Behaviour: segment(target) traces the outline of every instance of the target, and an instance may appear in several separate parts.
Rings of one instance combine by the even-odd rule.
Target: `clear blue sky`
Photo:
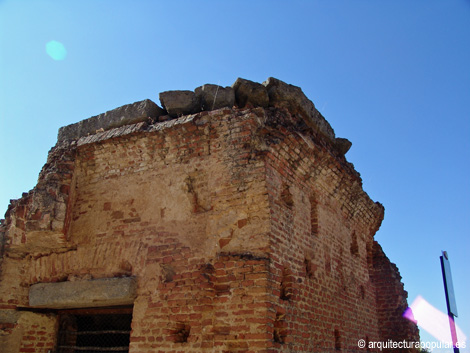
[[[238,76],[260,82],[271,76],[301,87],[335,129],[337,135],[352,140],[353,146],[346,156],[362,175],[365,189],[374,200],[385,204],[385,220],[376,237],[391,260],[399,267],[411,303],[418,294],[440,310],[446,311],[439,260],[440,250],[448,250],[451,259],[459,316],[457,322],[470,337],[470,252],[470,0],[286,1],[41,1],[4,1],[0,3],[0,214],[4,214],[10,199],[17,198],[34,186],[49,149],[55,144],[58,128],[123,105],[148,98],[158,103],[158,92],[174,89],[192,89],[205,83],[231,85]],[[46,51],[46,44],[53,40],[63,44],[67,53],[55,61]],[[422,340],[433,340],[423,333]]]

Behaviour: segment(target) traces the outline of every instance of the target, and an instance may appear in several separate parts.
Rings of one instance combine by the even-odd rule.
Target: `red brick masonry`
[[[160,123],[144,122],[113,129],[59,144],[52,149],[35,188],[11,204],[2,227],[4,244],[0,276],[0,343],[8,352],[44,353],[55,349],[58,326],[56,311],[29,307],[28,292],[31,284],[128,276],[136,276],[138,283],[137,296],[134,302],[130,346],[130,353],[172,352],[359,352],[357,341],[419,340],[416,326],[400,317],[406,306],[406,295],[396,266],[391,263],[373,238],[383,219],[384,210],[381,204],[373,202],[363,190],[360,176],[328,139],[319,132],[302,125],[299,117],[284,109],[270,108],[224,109],[199,113]]]

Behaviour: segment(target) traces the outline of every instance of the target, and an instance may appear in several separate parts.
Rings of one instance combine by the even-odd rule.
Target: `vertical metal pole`
[[[446,275],[444,265],[444,257],[440,256],[441,267],[442,271],[444,285],[446,300],[448,314],[451,334],[453,346],[454,353],[460,353],[460,351],[458,347],[456,347],[458,341],[457,338],[456,329],[454,320],[454,316],[451,311],[449,300],[449,296],[446,278]],[[446,258],[447,259],[446,252],[443,252],[443,254]]]
[[[450,328],[451,332],[453,347],[454,353],[460,353],[459,348],[456,347],[458,341],[457,338],[456,329],[454,320],[454,316],[452,313],[448,313],[449,319]]]

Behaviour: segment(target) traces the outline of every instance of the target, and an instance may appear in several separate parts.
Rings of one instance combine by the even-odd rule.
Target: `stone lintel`
[[[50,283],[39,283],[31,286],[29,292],[29,307],[58,309],[96,307],[122,305],[128,305],[133,304],[136,294],[136,281],[135,277],[126,277],[122,278],[110,278],[90,280],[85,280]]]

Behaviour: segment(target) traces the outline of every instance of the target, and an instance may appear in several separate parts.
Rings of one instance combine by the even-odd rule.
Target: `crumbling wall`
[[[60,129],[58,143],[51,151],[36,188],[11,204],[1,228],[4,248],[0,265],[0,330],[10,352],[40,352],[54,345],[58,326],[54,309],[74,307],[73,303],[54,294],[52,283],[65,283],[58,287],[80,292],[80,287],[93,287],[96,279],[117,279],[98,282],[104,295],[80,297],[75,307],[106,306],[106,282],[128,289],[129,295],[115,296],[108,303],[133,303],[133,313],[130,352],[174,351],[191,352],[210,350],[214,352],[307,352],[356,351],[358,338],[368,341],[401,337],[417,337],[396,316],[407,301],[394,268],[385,266],[386,257],[379,257],[372,239],[383,219],[383,206],[372,201],[363,190],[360,176],[343,156],[352,145],[349,141],[336,137],[332,128],[298,87],[271,78],[261,84],[239,78],[231,88],[205,84],[194,91],[171,91],[160,94],[163,110],[147,99]],[[37,329],[49,340],[43,345],[35,345],[22,335]],[[394,311],[387,310],[397,297],[402,305]],[[389,330],[393,325],[399,325],[399,335]],[[396,289],[392,294],[382,295],[390,288]],[[130,279],[131,287],[118,278]],[[46,320],[40,326],[33,320]]]
[[[330,142],[321,135],[311,131],[299,132],[297,117],[285,112],[269,111],[275,117],[270,117],[264,132],[273,143],[266,149],[268,186],[272,219],[271,230],[273,287],[278,288],[277,298],[273,298],[273,308],[279,318],[282,335],[280,339],[275,340],[276,351],[316,352],[355,351],[359,339],[380,340],[378,317],[375,313],[375,288],[371,281],[367,261],[366,245],[371,243],[383,217],[383,205],[372,202],[362,189],[360,177],[340,153],[332,153]]]
[[[130,132],[124,127],[112,138],[98,141],[103,135],[88,136],[69,147],[74,150],[74,193],[69,230],[58,248],[37,252],[31,242],[17,241],[18,233],[9,233],[7,248],[13,248],[12,254],[25,254],[24,258],[9,258],[7,263],[18,272],[15,276],[7,274],[2,282],[6,300],[11,304],[28,307],[28,288],[32,284],[128,276],[136,276],[138,280],[138,296],[135,302],[131,349],[144,349],[184,347],[189,350],[218,346],[247,347],[252,340],[257,345],[264,333],[256,322],[267,308],[257,304],[267,288],[258,281],[267,276],[265,253],[269,243],[267,237],[269,218],[264,182],[264,163],[258,159],[250,161],[247,147],[251,139],[254,113],[241,110],[235,118],[232,111],[223,110],[170,121],[152,128],[141,126],[142,130]],[[12,281],[22,288],[21,292],[12,289]],[[189,331],[188,337],[181,338],[181,331]],[[238,342],[238,334],[244,335],[243,342]]]
[[[372,247],[373,265],[371,280],[375,284],[377,300],[377,311],[380,324],[379,326],[380,334],[384,341],[389,340],[401,343],[403,340],[419,342],[419,333],[416,325],[402,316],[407,307],[407,293],[404,289],[398,269],[395,264],[391,263],[384,253],[380,245],[375,240]],[[391,353],[395,350],[391,348],[382,350],[387,353]]]

